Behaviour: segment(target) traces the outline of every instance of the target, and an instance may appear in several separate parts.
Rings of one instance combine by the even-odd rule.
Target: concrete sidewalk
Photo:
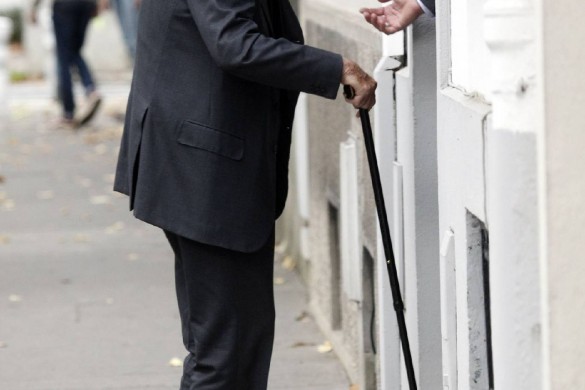
[[[179,320],[174,293],[172,255],[161,231],[134,219],[128,211],[127,199],[112,192],[113,173],[121,129],[120,119],[127,91],[124,86],[105,87],[106,104],[93,125],[76,132],[51,129],[48,124],[57,112],[41,88],[23,87],[14,91],[10,111],[12,120],[0,128],[0,390],[82,390],[177,389],[181,370],[169,362],[182,359],[185,353],[181,344]],[[320,353],[317,348],[325,341],[307,312],[303,288],[294,272],[277,261],[276,269],[277,331],[269,389],[346,390],[351,386],[334,353]]]

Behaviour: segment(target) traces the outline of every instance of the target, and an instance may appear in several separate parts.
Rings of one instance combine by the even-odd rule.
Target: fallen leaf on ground
[[[0,342],[0,349],[4,349],[8,347],[8,344],[4,342]]]
[[[0,184],[2,184],[6,182],[6,178],[4,176],[0,175]]]
[[[274,284],[277,285],[281,285],[285,284],[285,279],[281,277],[278,277],[274,278]]]
[[[357,384],[352,384],[349,389],[350,390],[359,390],[359,385]]]
[[[298,348],[302,347],[315,346],[315,343],[308,342],[304,342],[300,341],[301,342],[296,342],[290,346],[292,347],[290,348]]]
[[[295,318],[295,321],[300,322],[306,322],[310,320],[310,316],[307,312],[303,311]]]
[[[114,234],[123,230],[125,226],[125,225],[123,222],[119,221],[110,226],[105,229],[106,234]]]
[[[85,243],[89,242],[89,236],[85,235],[87,234],[82,234],[80,233],[74,236],[74,241],[78,243]]]
[[[14,294],[10,294],[8,299],[10,300],[8,301],[15,303],[22,302],[23,298],[19,295]]]
[[[286,249],[287,245],[287,244],[286,240],[284,240],[280,242],[275,246],[275,253],[279,254],[283,254]]]
[[[171,359],[168,364],[169,366],[178,368],[183,366],[183,360],[179,358],[175,357]]]
[[[10,243],[10,237],[4,235],[0,235],[0,245],[6,245]]]
[[[84,142],[88,144],[98,144],[105,141],[112,140],[117,140],[121,135],[123,131],[123,126],[112,126],[114,127],[104,128],[99,131],[86,134],[84,138]]]
[[[111,203],[110,202],[110,197],[106,195],[100,195],[98,196],[94,196],[90,198],[90,199],[91,204],[98,205],[102,205]]]
[[[53,191],[51,190],[42,190],[44,191],[39,191],[37,194],[37,198],[40,200],[49,200],[54,199],[55,196]]]
[[[129,256],[127,257],[129,261],[135,261],[139,259],[139,255],[135,253],[131,253],[127,255]]]
[[[296,261],[291,257],[293,256],[286,256],[282,262],[282,267],[287,270],[289,271],[294,270],[296,266]]]
[[[325,342],[317,347],[318,352],[323,354],[328,353],[330,353],[333,349],[333,347],[330,341],[325,341]]]
[[[4,210],[9,211],[13,210],[15,208],[15,204],[14,200],[10,199],[5,199],[0,201],[0,205]]]
[[[84,142],[88,144],[95,144],[99,142],[99,137],[94,134],[87,134],[84,138]]]

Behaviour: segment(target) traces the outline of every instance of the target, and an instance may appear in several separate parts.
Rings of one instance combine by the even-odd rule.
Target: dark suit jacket
[[[435,9],[435,0],[420,0],[428,9],[430,11],[435,15],[436,14]]]
[[[299,90],[333,99],[337,96],[342,70],[342,59],[339,55],[304,45],[301,28],[288,0],[271,0],[271,8],[260,0],[144,0],[141,8],[136,62],[117,168],[114,189],[130,196],[130,206],[137,218],[192,240],[243,252],[252,252],[261,247],[271,234],[275,219],[282,211],[286,197],[292,121]]]

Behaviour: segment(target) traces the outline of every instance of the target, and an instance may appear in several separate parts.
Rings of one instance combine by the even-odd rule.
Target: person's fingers
[[[364,18],[366,22],[371,24],[369,14],[363,14]]]
[[[375,24],[376,18],[377,20],[377,16],[373,14],[369,14],[367,19],[370,24]]]
[[[377,8],[364,8],[360,9],[361,14],[362,13],[366,12],[370,14],[381,15],[385,14],[384,13],[384,7],[379,7]]]
[[[392,25],[387,25],[389,26],[385,26],[385,28],[383,32],[389,35],[393,34],[399,31],[400,31],[397,27]]]
[[[354,108],[359,109],[365,109],[369,110],[375,105],[376,101],[375,95],[372,90],[372,92],[367,95],[357,97],[351,101],[349,101],[353,106]]]
[[[375,28],[377,25],[377,21],[378,17],[375,15],[370,15],[369,19],[369,23],[372,24]]]
[[[376,24],[379,26],[383,26],[386,22],[386,17],[384,16],[378,16],[376,19]]]
[[[383,17],[378,17],[375,22],[374,25],[377,29],[383,32],[385,32],[386,29],[389,24],[387,18]]]
[[[370,15],[370,17],[365,18],[367,22],[376,28],[378,28],[378,26],[376,26],[376,20],[375,16],[373,19]]]
[[[369,109],[371,106],[372,101],[372,97],[370,96],[368,96],[362,101],[361,108],[365,109]]]

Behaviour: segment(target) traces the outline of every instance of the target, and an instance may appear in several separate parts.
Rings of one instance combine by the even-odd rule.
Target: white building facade
[[[579,22],[582,6],[576,0],[561,0],[553,4],[539,0],[465,0],[438,1],[436,19],[422,17],[407,32],[386,38],[368,26],[356,10],[371,5],[358,0],[301,0],[299,5],[307,39],[310,44],[339,52],[363,65],[379,82],[378,103],[373,111],[374,129],[418,382],[419,389],[585,389],[585,330],[580,325],[585,319],[585,233],[585,211],[580,202],[585,190],[585,152],[585,120],[581,112],[585,104],[584,49],[585,27]],[[313,314],[334,345],[351,378],[362,389],[407,389],[391,298],[360,127],[352,109],[342,101],[332,103],[308,96],[300,102],[296,126],[290,202],[280,229],[307,282]]]

